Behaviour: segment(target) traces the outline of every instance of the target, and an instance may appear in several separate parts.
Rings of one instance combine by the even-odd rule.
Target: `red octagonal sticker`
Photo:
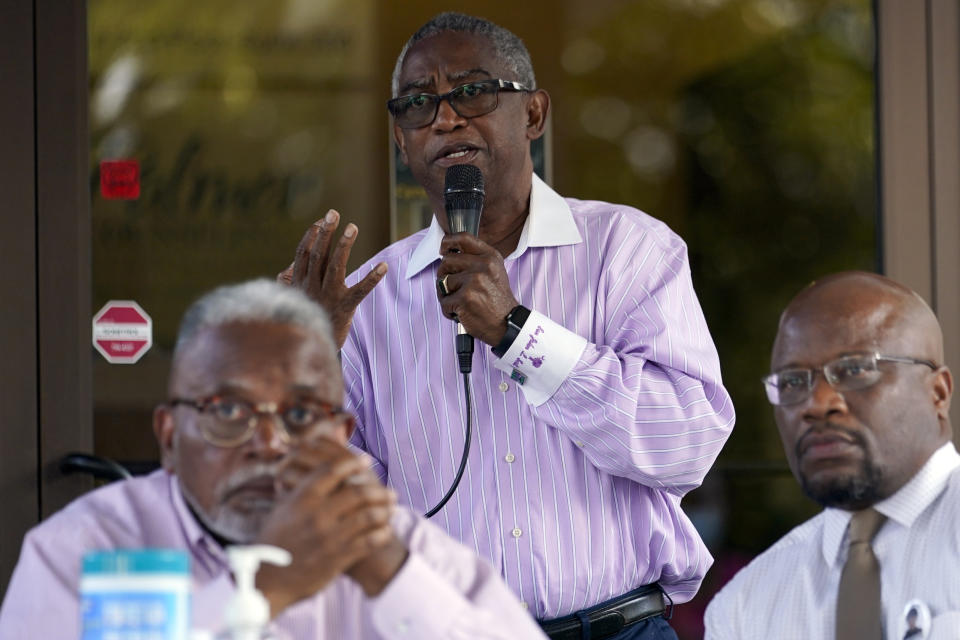
[[[135,301],[108,301],[93,318],[93,345],[109,363],[131,364],[136,362],[152,347],[152,319]]]

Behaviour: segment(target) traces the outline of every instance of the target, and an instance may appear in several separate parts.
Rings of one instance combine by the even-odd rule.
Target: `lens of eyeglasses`
[[[225,398],[217,399],[209,403],[207,410],[217,421],[226,424],[240,424],[245,426],[246,423],[253,414],[252,406],[242,401]]]
[[[256,411],[253,406],[244,401],[225,398],[219,398],[206,405],[205,410],[213,419],[205,422],[202,428],[205,438],[213,444],[226,447],[237,446],[249,440],[259,424],[259,416],[269,417],[274,420],[280,417],[281,438],[286,441],[305,436],[321,423],[343,415],[339,408],[318,402],[301,402],[281,408],[280,413],[260,412]]]
[[[223,398],[214,400],[207,405],[205,412],[209,414],[212,419],[204,422],[202,428],[204,435],[211,443],[223,446],[237,446],[248,439],[256,427],[255,414],[252,407],[248,403],[238,400]]]
[[[763,380],[769,401],[774,405],[787,405],[801,402],[809,393],[811,386],[811,370],[787,370],[772,374]]]
[[[418,95],[405,96],[392,100],[388,104],[398,126],[402,128],[414,128],[425,125],[432,121],[436,113],[440,97],[429,94],[416,94]]]
[[[456,111],[463,117],[476,117],[493,111],[497,106],[498,88],[496,84],[485,82],[481,82],[463,85],[453,90],[450,95],[450,100]]]
[[[882,374],[878,369],[875,357],[871,356],[849,356],[832,361],[824,366],[824,373],[830,383],[839,390],[853,390],[867,387],[877,382]]]
[[[303,403],[287,407],[281,415],[284,425],[291,436],[298,437],[308,434],[318,424],[335,418],[342,414],[336,408],[323,404]]]
[[[866,388],[878,382],[883,373],[877,368],[877,361],[875,355],[854,355],[840,358],[825,364],[822,369],[827,382],[839,391],[856,390]],[[780,406],[796,404],[805,401],[810,395],[817,370],[805,369],[783,370],[770,375],[764,379],[764,386],[771,404]]]
[[[498,85],[496,81],[484,81],[461,85],[442,97],[431,94],[418,94],[397,98],[388,102],[388,106],[395,119],[396,124],[402,128],[416,128],[428,125],[435,119],[441,99],[447,98],[457,114],[465,118],[477,117],[493,111],[498,105]]]

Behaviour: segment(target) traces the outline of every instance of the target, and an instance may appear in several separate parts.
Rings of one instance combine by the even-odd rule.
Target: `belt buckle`
[[[541,626],[550,638],[569,640],[578,640],[582,635],[583,626],[581,616],[589,621],[591,639],[598,640],[611,637],[630,625],[648,618],[661,614],[667,621],[672,617],[673,601],[657,584],[657,582],[637,589],[609,603],[604,607],[589,613],[580,612]],[[659,607],[652,606],[648,599],[654,597],[659,597]]]

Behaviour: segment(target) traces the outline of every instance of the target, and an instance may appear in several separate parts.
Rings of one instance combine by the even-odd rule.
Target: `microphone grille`
[[[482,172],[476,166],[468,164],[457,164],[449,167],[446,172],[445,177],[445,193],[460,192],[475,192],[484,193],[484,184]]]

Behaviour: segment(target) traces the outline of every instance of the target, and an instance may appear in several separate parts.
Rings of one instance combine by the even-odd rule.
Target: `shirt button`
[[[528,603],[524,602],[521,602],[521,607],[525,610],[527,610],[529,607]]]
[[[582,448],[584,445],[583,441],[578,440],[576,441],[575,442],[576,446],[577,446]]]
[[[515,461],[515,455],[511,453],[507,453],[504,457],[504,458],[507,463],[511,463]]]
[[[517,528],[514,528],[511,533],[513,537],[517,538],[521,537],[522,533],[521,529]]]
[[[502,392],[506,392],[510,386],[504,381],[500,383],[498,389]]]

